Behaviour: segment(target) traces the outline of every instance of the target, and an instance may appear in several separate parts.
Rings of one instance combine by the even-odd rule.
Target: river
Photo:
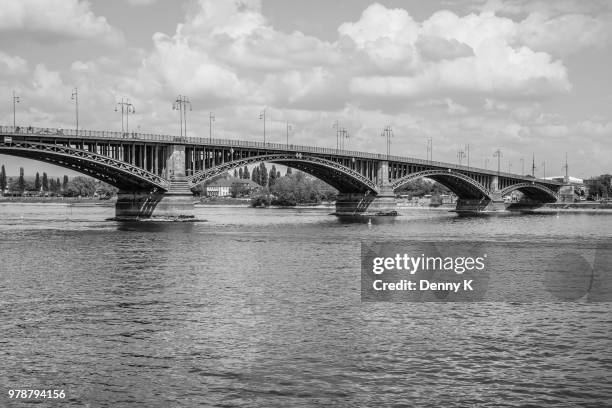
[[[564,301],[537,297],[528,302],[500,301],[447,303],[362,302],[360,298],[360,244],[361,240],[462,242],[470,240],[523,249],[499,265],[511,274],[518,260],[531,263],[541,248],[583,248],[588,251],[609,242],[612,216],[604,214],[547,214],[462,217],[445,211],[405,210],[400,217],[369,222],[338,219],[323,209],[266,209],[204,207],[197,210],[204,223],[122,223],[110,221],[114,208],[8,204],[0,204],[0,406],[23,406],[25,402],[7,398],[9,389],[64,389],[65,400],[45,400],[42,406],[95,407],[187,407],[434,406],[603,406],[612,402],[612,308],[609,302]]]

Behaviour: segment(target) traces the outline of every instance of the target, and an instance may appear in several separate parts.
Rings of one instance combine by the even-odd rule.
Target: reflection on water
[[[258,210],[246,208],[198,208],[204,223],[123,223],[101,221],[112,216],[113,208],[72,208],[45,205],[33,206],[0,205],[0,272],[1,388],[65,388],[68,397],[62,406],[162,407],[187,406],[387,406],[397,404],[421,406],[522,405],[600,405],[611,400],[612,325],[610,303],[561,302],[509,303],[360,303],[360,243],[363,239],[394,240],[487,241],[525,247],[501,266],[510,274],[537,257],[538,245],[548,248],[578,248],[589,263],[611,230],[612,217],[582,214],[466,217],[443,211],[406,210],[399,218],[338,219],[325,210]],[[18,406],[3,390],[0,406]],[[604,267],[600,260],[591,266],[597,271]],[[510,282],[520,288],[520,275]]]

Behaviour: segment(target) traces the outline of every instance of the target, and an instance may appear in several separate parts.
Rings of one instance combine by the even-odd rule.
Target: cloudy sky
[[[0,12],[0,96],[0,123],[12,125],[12,91],[22,99],[17,106],[17,125],[74,128],[74,106],[70,98],[74,86],[80,93],[80,128],[121,130],[121,116],[113,110],[120,97],[129,97],[137,110],[130,118],[130,129],[146,132],[179,134],[178,114],[171,107],[178,94],[189,96],[194,111],[188,112],[189,136],[209,136],[209,111],[217,117],[212,129],[215,137],[262,140],[261,109],[268,112],[267,140],[284,142],[287,121],[292,124],[292,143],[336,147],[333,123],[337,120],[350,132],[349,149],[384,153],[383,126],[391,125],[394,132],[392,147],[394,154],[425,158],[428,137],[433,140],[433,159],[457,163],[457,151],[470,144],[471,165],[493,167],[493,151],[502,149],[502,169],[521,173],[523,157],[527,173],[534,153],[539,177],[545,160],[547,175],[559,174],[567,151],[572,176],[586,177],[612,171],[612,84],[609,78],[612,64],[612,2],[605,0],[437,0],[433,1],[401,0],[324,0],[3,0]],[[63,170],[0,155],[12,175],[21,164],[28,174],[40,169],[63,175]]]

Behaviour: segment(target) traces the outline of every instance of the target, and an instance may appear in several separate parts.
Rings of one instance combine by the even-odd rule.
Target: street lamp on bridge
[[[499,181],[500,173],[500,161],[502,156],[503,158],[503,155],[500,149],[499,149],[494,152],[493,157],[497,157],[498,161],[497,176],[497,187],[499,190],[500,186],[500,179]]]
[[[187,134],[186,115],[187,105],[189,105],[189,110],[192,111],[192,106],[190,100],[185,96],[179,94],[177,98],[173,104],[173,110],[178,110],[179,112],[181,138],[183,135],[183,128],[184,130],[184,135],[186,138]]]
[[[467,159],[467,166],[469,170],[470,164],[470,148],[469,144],[466,144],[465,148]]]
[[[348,140],[350,137],[350,135],[347,129],[346,128],[342,128],[340,132],[340,148],[343,149],[345,148],[344,144],[344,140],[346,139],[348,145]]]
[[[292,126],[287,120],[286,125],[286,143],[288,147],[289,145],[289,133],[291,129],[292,131]]]
[[[525,175],[524,170],[524,159],[522,156],[520,160],[521,164],[521,176],[524,176]]]
[[[79,129],[78,110],[78,88],[75,87],[73,91],[70,99],[75,101],[76,126],[76,135],[78,138]]]
[[[390,151],[391,138],[393,137],[393,133],[392,130],[391,125],[386,125],[381,135],[381,136],[386,137],[386,148],[387,160],[389,159]]]
[[[462,160],[465,156],[465,152],[461,149],[457,151],[458,164],[461,165],[462,165]]]
[[[339,150],[340,132],[341,130],[340,125],[338,120],[337,119],[331,127],[336,129],[336,140],[337,144],[336,148],[337,152]]]
[[[259,119],[262,120],[263,120],[263,139],[264,145],[266,142],[266,110],[264,107],[264,109],[260,114]]]
[[[129,133],[129,113],[135,114],[135,109],[133,105],[127,97],[126,98],[122,97],[120,102],[117,102],[115,108],[115,112],[121,111],[121,115],[122,133]],[[124,126],[124,115],[125,117],[125,129]],[[117,107],[120,106],[120,108]]]
[[[546,162],[544,161],[542,162],[543,170],[543,179],[547,178],[546,177]]]
[[[427,160],[431,162],[432,160],[433,162],[433,143],[432,138],[428,138],[427,141]]]
[[[213,112],[209,112],[209,139],[212,143],[212,122],[216,121],[215,120],[215,116]]]
[[[16,103],[20,103],[20,97],[15,95],[15,91],[13,91],[13,95],[12,99],[13,103],[13,130],[17,129],[16,128]]]
[[[565,163],[562,167],[562,170],[565,170],[565,180],[564,178],[565,183],[569,183],[569,166],[568,164],[567,153],[565,153]]]

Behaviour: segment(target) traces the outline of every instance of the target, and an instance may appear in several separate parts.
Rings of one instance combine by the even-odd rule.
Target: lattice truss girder
[[[123,189],[127,184],[146,188],[168,190],[169,182],[164,178],[129,163],[106,156],[91,152],[66,146],[25,141],[15,141],[11,143],[0,142],[0,152],[11,155],[33,158],[66,167],[92,176]]]
[[[296,168],[311,174],[319,178],[340,190],[361,191],[371,191],[377,193],[378,191],[376,184],[371,180],[358,172],[347,167],[339,163],[316,156],[311,156],[298,153],[299,154],[273,154],[256,156],[238,159],[218,165],[212,168],[206,169],[198,172],[192,176],[187,178],[192,188],[202,183],[221,175],[226,172],[245,165],[261,162],[274,162]]]

